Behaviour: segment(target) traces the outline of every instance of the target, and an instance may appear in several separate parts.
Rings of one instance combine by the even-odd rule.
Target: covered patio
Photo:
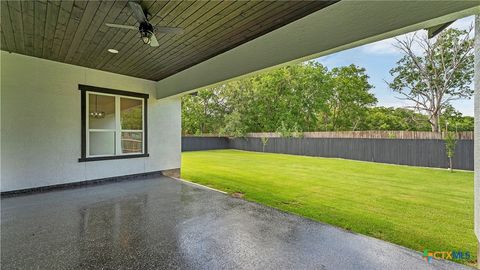
[[[480,13],[480,1],[138,1],[1,1],[1,190],[2,195],[1,216],[2,266],[9,268],[265,268],[386,269],[435,267],[440,269],[453,267],[448,261],[426,264],[418,253],[374,239],[357,235],[182,183],[165,177],[179,177],[181,164],[181,96],[234,79],[291,63],[299,62],[421,29],[436,33],[453,20]],[[478,142],[480,126],[480,22],[477,15],[476,33],[475,126],[475,232],[479,237],[480,146]],[[73,188],[98,183],[103,185]]]
[[[85,269],[397,269],[471,269],[448,261],[435,261],[427,265],[420,253],[386,242],[333,227],[230,196],[199,186],[163,176],[151,176],[141,180],[112,183],[10,198],[2,200],[2,268],[11,269]]]

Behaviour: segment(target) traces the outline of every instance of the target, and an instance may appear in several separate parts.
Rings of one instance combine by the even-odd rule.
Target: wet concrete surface
[[[420,253],[376,239],[344,231],[335,227],[316,222],[179,181],[159,176],[139,180],[113,183],[1,199],[1,269],[8,269],[472,269],[446,261],[437,261],[427,264]]]

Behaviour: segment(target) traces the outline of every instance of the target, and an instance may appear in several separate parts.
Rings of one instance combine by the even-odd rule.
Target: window
[[[79,85],[79,90],[81,90],[82,122],[82,151],[80,161],[88,161],[112,159],[125,158],[144,157],[148,156],[147,147],[147,103],[148,95],[144,94],[96,87],[83,85]]]

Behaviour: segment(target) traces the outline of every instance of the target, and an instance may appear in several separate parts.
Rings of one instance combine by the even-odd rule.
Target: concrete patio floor
[[[1,199],[1,269],[254,269],[471,269],[465,266],[446,261],[434,261],[428,265],[422,258],[422,254],[384,241],[344,231],[335,227],[312,221],[267,207],[231,197],[215,191],[161,176],[156,176],[138,180],[112,183],[6,198]]]

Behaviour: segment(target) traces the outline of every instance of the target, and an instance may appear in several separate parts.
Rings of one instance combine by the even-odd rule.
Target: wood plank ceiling
[[[23,54],[151,80],[160,80],[201,62],[327,6],[336,1],[141,1],[141,5],[152,15],[150,22],[155,26],[184,27],[184,33],[179,35],[157,34],[160,46],[155,48],[143,44],[137,31],[105,27],[105,23],[138,25],[126,1],[56,1],[38,0],[36,1],[1,1],[1,50]],[[110,48],[116,49],[120,52],[114,55],[106,51]]]

